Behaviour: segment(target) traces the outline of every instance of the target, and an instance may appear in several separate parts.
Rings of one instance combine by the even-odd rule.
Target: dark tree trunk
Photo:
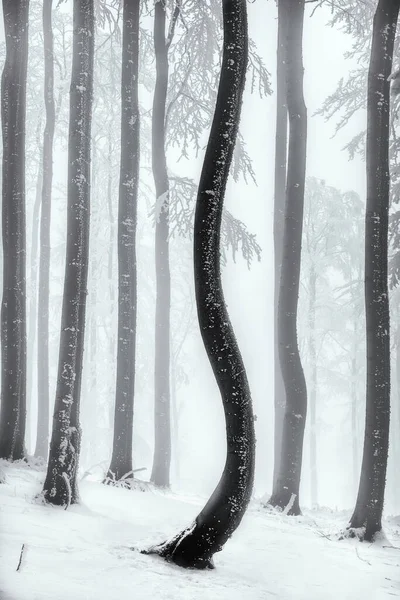
[[[297,312],[299,288],[306,162],[307,114],[303,94],[303,77],[302,42],[305,0],[278,0],[287,25],[286,47],[287,101],[289,120],[289,142],[283,248],[278,314],[279,357],[285,387],[286,401],[282,435],[281,461],[275,492],[269,501],[271,505],[284,509],[290,514],[300,514],[299,495],[305,422],[307,407],[307,390],[299,353],[297,334]]]
[[[168,82],[168,41],[165,34],[166,18],[165,0],[160,0],[154,6],[154,42],[156,61],[156,80],[153,103],[152,126],[152,166],[156,192],[155,258],[156,266],[156,305],[155,328],[155,396],[154,419],[155,446],[151,480],[157,486],[168,487],[170,482],[171,444],[170,419],[170,299],[169,240],[169,183],[167,169],[165,147],[165,117]]]
[[[137,293],[136,239],[138,187],[139,177],[139,135],[140,131],[138,93],[139,18],[140,0],[124,0],[123,15],[123,35],[121,97],[122,104],[121,121],[121,152],[118,223],[118,276],[119,280],[117,366],[113,450],[108,476],[109,480],[118,480],[132,472],[132,450],[136,339]]]
[[[52,504],[65,505],[78,502],[77,474],[81,435],[79,421],[79,411],[83,357],[89,245],[91,133],[94,43],[94,0],[74,0],[73,11],[74,26],[73,35],[73,55],[70,94],[70,110],[68,172],[68,205],[66,261],[62,313],[58,375],[48,469],[44,486],[44,499]]]
[[[202,338],[221,393],[226,420],[227,456],[222,476],[211,497],[192,525],[172,539],[150,550],[183,567],[212,568],[212,556],[221,549],[240,523],[249,502],[253,484],[255,453],[255,436],[251,397],[245,370],[226,307],[222,289],[220,266],[220,238],[223,201],[239,123],[247,60],[247,25],[246,0],[223,0],[224,37],[222,67],[215,112],[199,185],[194,226],[194,262],[197,311]]]
[[[279,293],[282,259],[285,196],[287,155],[287,115],[286,92],[286,70],[285,49],[287,24],[285,19],[286,15],[282,8],[282,4],[278,1],[278,29],[277,52],[277,101],[276,124],[275,153],[275,180],[274,203],[274,406],[275,410],[274,433],[274,459],[273,482],[273,494],[277,492],[276,488],[280,464],[282,445],[282,433],[285,404],[285,391],[279,359],[278,310]]]
[[[314,508],[318,503],[317,462],[316,425],[316,409],[317,387],[317,360],[315,331],[316,309],[316,289],[317,277],[314,264],[312,264],[310,271],[310,293],[309,316],[309,354],[311,371],[310,384],[310,458],[311,490],[311,503]]]
[[[6,45],[6,58],[2,76],[1,91],[3,145],[2,218],[3,242],[3,295],[1,311],[1,338],[2,366],[0,432],[0,458],[12,460],[22,459],[25,453],[24,445],[26,418],[26,242],[25,209],[25,139],[27,60],[28,56],[28,24],[29,0],[3,0],[3,9]]]
[[[389,84],[387,80],[391,72],[394,42],[400,6],[400,0],[380,0],[374,17],[371,56],[368,78],[367,133],[366,159],[367,163],[367,199],[365,225],[365,294],[366,316],[367,362],[366,415],[363,455],[359,488],[355,509],[349,524],[349,528],[364,528],[364,540],[372,541],[381,528],[387,466],[390,412],[390,324],[388,290],[388,222],[390,185],[389,162]]]
[[[52,25],[52,0],[44,0],[42,17],[43,21],[44,62],[45,70],[44,94],[46,113],[46,120],[43,143],[43,176],[40,229],[40,250],[38,308],[38,410],[37,433],[35,456],[40,457],[47,461],[49,440],[49,291],[50,269],[50,229],[53,168],[53,145],[55,125],[54,68],[53,36]]]

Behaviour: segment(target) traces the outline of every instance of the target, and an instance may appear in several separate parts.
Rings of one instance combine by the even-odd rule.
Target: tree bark
[[[115,304],[114,266],[114,252],[115,230],[115,221],[113,209],[112,174],[112,157],[113,153],[112,142],[112,126],[110,122],[108,130],[108,165],[107,188],[107,200],[109,223],[110,231],[107,269],[109,289],[109,295],[111,311],[109,337],[109,355],[111,364],[115,364],[115,329],[113,326],[113,316]],[[110,432],[113,427],[114,411],[115,407],[110,402],[109,409],[109,420]],[[110,390],[110,396],[114,389]]]
[[[27,357],[33,357],[35,350],[36,331],[37,325],[37,305],[38,297],[37,290],[39,230],[39,219],[43,178],[42,145],[38,139],[38,151],[40,156],[36,182],[35,199],[33,208],[32,225],[30,268],[30,296],[27,325]],[[27,408],[27,424],[25,440],[27,448],[30,449],[32,445],[31,435],[30,418],[32,408],[34,360],[27,360],[27,396],[26,400]],[[41,124],[39,120],[37,133],[39,138]]]
[[[77,474],[81,434],[79,422],[79,412],[83,359],[89,246],[90,194],[91,133],[94,44],[94,0],[74,0],[73,11],[73,53],[70,95],[70,113],[68,163],[68,204],[66,260],[61,328],[58,374],[49,461],[43,493],[46,501],[58,505],[67,505],[78,502]]]
[[[359,342],[358,315],[356,310],[354,310],[354,325],[352,351],[351,366],[351,430],[352,446],[353,468],[353,477],[354,485],[356,485],[359,467],[358,466],[358,454],[359,450],[358,437],[358,417],[357,413],[358,407],[358,380],[357,382],[358,374],[357,349]],[[357,302],[354,298],[352,302]]]
[[[121,116],[121,152],[118,224],[118,277],[119,281],[118,300],[118,326],[117,367],[113,451],[108,476],[109,480],[118,480],[132,472],[132,448],[136,342],[137,292],[136,232],[139,173],[139,137],[140,131],[138,93],[139,20],[140,0],[124,0],[123,13],[123,38],[121,92],[122,109]]]
[[[282,3],[278,1],[278,29],[277,52],[277,101],[276,124],[275,153],[275,180],[274,203],[274,303],[274,406],[275,410],[274,433],[274,449],[273,496],[277,491],[277,484],[280,465],[282,445],[282,433],[285,404],[285,391],[279,359],[278,307],[283,247],[283,237],[287,157],[287,117],[286,90],[286,68],[285,47],[287,32],[286,14],[282,7]]]
[[[26,420],[26,237],[25,210],[25,146],[26,100],[28,45],[28,24],[29,0],[3,0],[3,7],[6,47],[6,57],[2,77],[1,90],[3,149],[2,214],[3,246],[3,295],[1,311],[1,343],[2,367],[0,430],[0,458],[12,460],[23,459],[25,453],[24,444]]]
[[[310,462],[311,484],[311,503],[314,508],[318,505],[318,491],[317,468],[316,417],[317,381],[317,361],[315,331],[316,309],[316,290],[317,276],[314,264],[312,264],[310,271],[310,294],[309,317],[309,353],[311,370],[310,401]]]
[[[39,291],[38,296],[38,409],[37,434],[35,456],[40,457],[47,461],[49,441],[49,312],[50,276],[50,237],[51,205],[53,170],[53,148],[55,125],[54,72],[54,60],[52,18],[52,0],[44,0],[42,16],[43,22],[44,63],[45,69],[44,94],[46,114],[46,121],[43,142],[43,174],[40,231]]]
[[[196,206],[194,233],[194,262],[197,311],[202,338],[221,393],[226,420],[227,454],[225,466],[220,480],[211,497],[192,525],[172,539],[148,551],[160,555],[182,567],[212,568],[212,555],[221,549],[240,523],[249,502],[253,485],[255,454],[255,436],[251,397],[245,370],[227,310],[222,289],[220,265],[220,242],[223,201],[239,123],[246,71],[248,46],[246,0],[222,0],[224,36],[222,66],[214,117],[201,175]]]
[[[388,453],[390,410],[390,323],[388,289],[388,221],[390,184],[389,161],[389,119],[390,107],[388,78],[392,70],[393,50],[400,5],[400,0],[379,0],[374,18],[370,65],[368,77],[367,134],[366,159],[367,163],[367,199],[365,223],[365,296],[366,318],[367,361],[366,417],[363,455],[359,488],[355,509],[349,524],[350,529],[363,528],[363,534],[356,533],[365,540],[372,541],[381,529]]]
[[[166,19],[166,7],[165,0],[161,0],[154,5],[154,44],[156,60],[156,81],[153,102],[152,125],[152,167],[156,193],[155,257],[156,271],[156,305],[155,328],[155,392],[154,423],[155,445],[151,481],[159,487],[168,487],[170,482],[171,442],[170,419],[170,314],[171,288],[169,262],[169,183],[167,169],[165,146],[165,117],[168,82],[168,47],[165,33]]]
[[[275,492],[269,501],[271,505],[287,510],[288,514],[300,514],[299,494],[305,422],[307,409],[307,390],[299,353],[297,334],[297,313],[299,288],[303,216],[306,161],[307,115],[303,94],[303,76],[302,43],[305,0],[278,0],[288,25],[285,43],[286,49],[286,83],[289,120],[289,141],[283,247],[278,314],[279,357],[285,387],[286,401],[282,435],[281,461]]]

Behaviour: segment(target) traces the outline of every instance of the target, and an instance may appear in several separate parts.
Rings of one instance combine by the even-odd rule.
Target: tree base
[[[149,555],[157,555],[165,559],[165,560],[185,569],[210,570],[215,568],[212,558],[204,558],[184,555],[180,553],[174,553],[177,547],[177,543],[174,544],[170,543],[158,545],[141,551],[142,554]]]
[[[288,499],[287,495],[273,494],[270,498],[264,505],[265,507],[269,507],[282,513],[288,516],[301,516],[302,514],[299,504],[298,496],[293,495]]]
[[[215,567],[212,556],[215,551],[219,551],[221,548],[217,550],[213,549],[210,543],[209,537],[204,534],[195,522],[192,526],[186,529],[170,540],[141,551],[142,554],[150,555],[155,554],[176,565],[188,569],[195,569],[199,570],[214,569]]]

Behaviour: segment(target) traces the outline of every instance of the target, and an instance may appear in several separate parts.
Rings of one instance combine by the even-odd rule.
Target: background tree
[[[46,122],[43,139],[43,163],[40,234],[40,252],[38,298],[38,409],[37,432],[35,455],[47,460],[49,439],[49,328],[50,240],[51,200],[53,175],[53,148],[55,128],[54,70],[54,56],[52,22],[52,0],[43,0],[43,37],[45,74],[44,75],[44,94],[46,114]]]
[[[156,79],[154,92],[152,118],[152,165],[156,196],[155,256],[156,266],[156,304],[155,327],[155,389],[154,422],[155,442],[153,466],[150,480],[158,486],[168,487],[171,455],[170,406],[170,318],[171,286],[169,260],[169,185],[165,149],[165,118],[168,84],[168,51],[174,31],[177,12],[173,15],[169,32],[167,38],[165,33],[166,23],[166,0],[159,0],[154,6],[154,45],[156,61]],[[179,1],[175,10],[179,12]]]
[[[277,50],[276,128],[275,147],[275,174],[274,207],[274,347],[274,406],[275,410],[274,437],[274,448],[273,495],[278,492],[277,486],[282,446],[282,432],[285,402],[285,390],[279,358],[278,311],[279,293],[282,259],[286,180],[287,152],[287,130],[286,77],[286,60],[285,56],[287,29],[288,25],[286,21],[287,15],[281,2],[278,2],[278,27]]]
[[[3,10],[6,45],[6,58],[2,76],[1,91],[3,145],[2,180],[2,228],[3,250],[3,295],[1,311],[1,338],[2,372],[0,427],[0,458],[16,460],[24,458],[24,446],[26,415],[26,243],[25,220],[25,139],[26,117],[26,96],[28,45],[28,24],[29,0],[3,0]]]
[[[366,159],[367,163],[367,199],[365,229],[365,287],[367,354],[366,420],[363,456],[359,490],[355,509],[350,521],[350,530],[362,528],[361,537],[368,541],[372,541],[381,528],[386,476],[389,436],[390,400],[390,329],[388,287],[388,226],[390,181],[389,166],[389,119],[390,107],[388,78],[391,72],[395,37],[400,6],[400,1],[379,0],[374,19],[370,66],[368,76],[368,106]]]
[[[214,553],[220,550],[238,526],[247,507],[253,487],[255,438],[251,398],[245,370],[226,307],[222,289],[220,266],[220,233],[223,201],[238,128],[246,73],[248,36],[246,0],[223,0],[224,41],[221,74],[215,111],[200,180],[195,219],[194,236],[194,263],[197,311],[202,338],[222,396],[226,422],[227,444],[227,457],[223,473],[219,483],[208,502],[191,526],[171,540],[151,549],[149,553],[156,553],[183,567],[208,568],[213,566],[211,560]]]
[[[108,478],[118,480],[132,472],[132,439],[135,366],[137,299],[136,244],[137,201],[139,178],[139,135],[140,131],[138,93],[139,27],[139,0],[124,0],[123,11],[122,65],[121,90],[122,109],[121,114],[121,159],[119,193],[118,232],[119,293],[117,371],[113,451]]]
[[[289,141],[282,260],[278,312],[279,357],[285,387],[286,399],[282,436],[281,462],[274,492],[269,501],[271,505],[287,510],[288,514],[300,514],[299,497],[304,431],[307,408],[307,390],[299,353],[297,334],[297,313],[299,289],[306,161],[307,115],[303,94],[303,76],[302,43],[305,0],[279,0],[287,26],[286,47],[285,51],[287,80],[286,84],[289,121]]]
[[[45,500],[53,504],[66,505],[78,502],[77,474],[80,446],[79,404],[80,400],[87,286],[89,239],[91,127],[94,45],[94,0],[74,0],[73,13],[74,22],[73,43],[73,58],[70,94],[69,156],[68,165],[68,201],[67,246],[62,314],[58,376],[48,468],[43,491]]]

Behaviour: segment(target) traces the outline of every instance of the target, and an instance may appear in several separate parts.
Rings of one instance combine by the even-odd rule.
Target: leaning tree
[[[16,460],[24,458],[24,446],[26,415],[26,242],[25,219],[25,140],[26,118],[26,91],[27,77],[29,0],[3,0],[3,10],[6,46],[6,55],[1,84],[1,105],[3,148],[2,173],[2,228],[3,250],[3,296],[1,310],[1,357],[2,367],[0,429],[0,458]]]
[[[200,180],[196,206],[194,232],[194,264],[197,313],[202,337],[222,398],[226,421],[227,453],[225,466],[220,480],[211,497],[192,525],[170,540],[144,552],[158,554],[182,567],[213,568],[212,558],[215,552],[220,551],[225,543],[239,525],[249,502],[254,479],[255,445],[254,420],[250,393],[246,373],[227,310],[222,289],[220,265],[220,238],[223,202],[238,129],[246,71],[248,48],[246,0],[222,0],[224,36],[222,66],[215,111]]]
[[[390,188],[389,149],[390,97],[388,79],[391,73],[395,38],[400,7],[400,0],[379,0],[374,19],[370,63],[368,77],[367,126],[366,162],[367,166],[367,198],[365,222],[365,288],[367,359],[366,416],[363,455],[359,488],[355,509],[349,524],[350,533],[355,534],[368,541],[372,541],[377,533],[381,530],[388,454],[390,409],[390,327],[388,285],[388,231]]]
[[[58,373],[49,460],[43,492],[44,499],[50,504],[67,505],[78,502],[77,474],[81,435],[79,421],[79,416],[87,288],[89,241],[90,183],[92,94],[93,90],[94,28],[94,0],[74,0],[73,11],[73,51],[70,96],[70,110],[68,164],[67,240]]]

